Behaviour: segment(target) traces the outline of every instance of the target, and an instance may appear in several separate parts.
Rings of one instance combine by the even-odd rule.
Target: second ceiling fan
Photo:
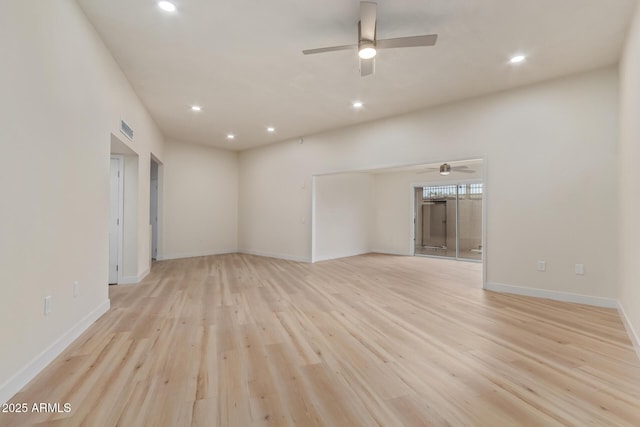
[[[470,169],[467,165],[457,166],[451,166],[447,163],[442,163],[439,167],[435,167],[427,168],[423,170],[416,172],[417,174],[428,173],[439,171],[440,175],[445,175],[443,176],[449,175],[452,171],[464,173],[475,173],[475,170]]]
[[[376,37],[376,17],[377,3],[362,1],[360,4],[360,20],[358,24],[358,44],[346,45],[304,50],[302,51],[304,55],[344,50],[357,49],[360,63],[360,70],[361,76],[365,76],[373,74],[375,69],[375,57],[378,49],[410,47],[431,46],[435,45],[437,38],[437,34],[424,35],[378,40]]]

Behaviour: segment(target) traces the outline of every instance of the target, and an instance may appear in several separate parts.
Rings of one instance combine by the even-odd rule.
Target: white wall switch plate
[[[546,261],[538,261],[537,264],[537,271],[543,272],[546,271]]]
[[[584,264],[576,264],[575,267],[575,273],[578,275],[584,275]]]

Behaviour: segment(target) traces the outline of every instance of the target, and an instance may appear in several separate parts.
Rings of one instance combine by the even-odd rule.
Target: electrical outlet
[[[546,261],[538,261],[537,264],[537,271],[544,272],[546,271]]]
[[[47,315],[51,313],[52,307],[52,296],[46,296],[44,300],[44,314]]]
[[[79,283],[78,281],[74,281],[73,286],[73,297],[76,298],[78,297],[80,292],[79,287]]]
[[[580,275],[584,275],[584,264],[575,264],[575,274]]]

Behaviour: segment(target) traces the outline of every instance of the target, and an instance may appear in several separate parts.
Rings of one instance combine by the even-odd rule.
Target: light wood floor
[[[640,426],[640,364],[614,310],[481,291],[481,264],[427,258],[368,255],[311,265],[238,254],[159,262],[141,285],[110,287],[112,309],[20,393],[13,398],[13,402],[71,402],[71,414],[0,415],[0,425],[175,426],[379,426]]]

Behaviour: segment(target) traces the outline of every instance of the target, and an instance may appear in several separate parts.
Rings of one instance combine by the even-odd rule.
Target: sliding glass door
[[[436,185],[415,188],[415,255],[444,257],[468,260],[482,260],[482,183],[472,183],[470,184]]]

